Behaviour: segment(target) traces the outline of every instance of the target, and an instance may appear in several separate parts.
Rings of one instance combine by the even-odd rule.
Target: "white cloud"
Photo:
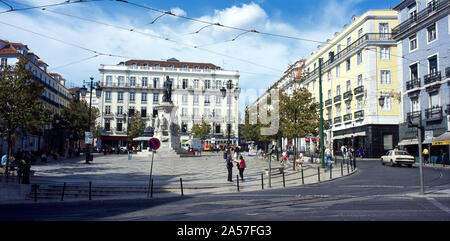
[[[126,26],[140,30],[152,35],[162,36],[182,43],[199,46],[206,45],[204,48],[236,58],[230,58],[152,37],[95,23],[85,21],[40,10],[32,10],[21,12],[14,12],[0,15],[0,21],[7,22],[43,34],[101,52],[126,56],[142,59],[167,59],[173,57],[183,61],[210,62],[225,68],[241,71],[240,86],[246,94],[240,105],[242,112],[249,99],[247,93],[261,93],[261,91],[253,91],[267,88],[280,78],[287,65],[303,57],[307,57],[318,44],[306,42],[272,37],[254,33],[213,26],[168,16],[161,17],[155,24],[144,25],[161,14],[142,10],[142,14],[130,14],[120,8],[122,4],[118,4],[117,11],[107,11],[91,3],[77,3],[66,7],[50,8],[53,10],[119,26]],[[323,13],[315,16],[324,16],[323,24],[315,24],[313,30],[306,26],[293,26],[286,23],[271,20],[267,13],[259,5],[254,2],[217,10],[211,15],[196,17],[205,21],[242,28],[293,36],[305,37],[324,41],[338,29],[346,19],[351,18],[345,14],[351,3],[341,4],[335,2],[326,8]],[[92,56],[90,52],[0,24],[0,39],[23,43],[50,65],[49,69]],[[101,56],[87,61],[56,70],[71,82],[79,84],[93,75],[98,80],[98,68],[100,64],[115,64],[126,59]],[[170,10],[177,15],[187,16],[187,12],[177,6]],[[55,1],[29,1],[30,5],[55,3]],[[202,29],[198,34],[188,34]],[[228,41],[240,35],[235,41]]]
[[[172,11],[170,12],[178,16],[186,16],[187,14],[184,10],[178,7],[174,8],[173,8],[169,11]]]

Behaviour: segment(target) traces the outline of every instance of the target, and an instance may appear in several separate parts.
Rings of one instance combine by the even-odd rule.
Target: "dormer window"
[[[154,67],[156,68],[160,68],[160,64],[155,64]]]
[[[209,71],[207,70],[210,70],[210,68],[211,67],[207,66],[206,65],[205,70]]]
[[[174,66],[175,65],[171,64],[167,67],[169,67],[169,69],[174,69]]]
[[[183,70],[184,68],[185,70],[188,69],[188,65],[186,64],[184,64],[183,66]]]
[[[199,69],[199,66],[194,66],[194,69],[197,70]]]
[[[146,63],[143,64],[144,67],[148,67],[148,64]]]

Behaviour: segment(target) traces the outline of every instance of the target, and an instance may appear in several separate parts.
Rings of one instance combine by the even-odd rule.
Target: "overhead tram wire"
[[[232,26],[222,25],[224,24],[210,22],[203,20],[198,19],[180,15],[175,14],[171,13],[172,16],[192,21],[198,22],[209,25],[238,30],[244,32],[251,32],[264,35],[267,35],[275,37],[284,38],[303,41],[313,42],[323,44],[331,44],[326,42],[315,40],[303,38],[292,36],[283,35],[279,34],[264,32],[259,31],[255,29],[246,29]],[[130,1],[122,0],[117,0],[115,1],[120,2],[136,6],[142,8],[157,12],[163,13],[167,12],[162,10],[135,3]]]
[[[84,50],[98,55],[105,56],[123,58],[128,59],[132,59],[133,57],[118,55],[114,54],[104,53],[94,50],[75,44],[65,41],[40,33],[17,26],[9,23],[6,23],[2,21],[0,21],[0,24],[3,24],[14,28],[19,29],[26,32],[32,33],[39,36],[53,40],[61,43],[67,45]]]
[[[120,29],[125,31],[138,33],[147,36],[171,42],[178,45],[182,45],[191,48],[202,50],[202,51],[225,57],[243,62],[257,66],[265,69],[269,69],[273,71],[280,72],[284,71],[260,64],[244,59],[233,56],[228,55],[211,50],[204,48],[201,46],[192,45],[182,42],[173,40],[165,37],[136,30],[135,28],[129,28],[112,24],[102,22],[95,20],[69,14],[53,11],[55,10],[43,9],[42,10],[61,15],[74,18],[99,24]],[[100,52],[88,49],[84,49],[96,53]],[[122,56],[114,55],[116,56],[111,57],[124,57]],[[33,33],[43,36],[41,34],[34,32]],[[25,29],[21,28],[23,31],[29,31]],[[61,40],[54,40],[62,42]],[[7,24],[2,22],[0,22],[0,23]],[[13,26],[19,28],[21,27]],[[105,55],[104,53],[100,55]],[[81,46],[76,46],[79,47]],[[85,47],[80,47],[83,48]]]
[[[206,24],[209,26],[217,26],[237,30],[244,32],[245,33],[239,34],[241,35],[249,32],[276,37],[302,41],[313,42],[323,44],[328,44],[333,46],[339,43],[334,43],[321,41],[317,40],[302,38],[298,37],[279,34],[259,31],[254,29],[252,30],[240,28],[232,26],[229,26],[218,23],[214,23],[203,20],[198,19],[180,15],[178,15],[171,13],[172,16]],[[132,5],[142,8],[157,12],[163,13],[167,12],[162,10],[135,3],[129,1],[123,0],[115,0],[118,2],[126,3]],[[202,46],[209,46],[222,43],[234,41],[239,35],[238,36],[231,40],[227,40],[220,42],[207,44]],[[408,60],[410,60],[403,56],[397,56]],[[369,49],[369,51],[377,51],[373,50]]]
[[[43,8],[60,6],[73,4],[80,3],[96,2],[107,1],[116,1],[114,0],[79,0],[77,1],[66,1],[59,3],[42,5],[38,6],[31,6],[23,8],[12,8],[11,6],[11,9],[6,11],[0,12],[0,14],[2,14],[10,12],[24,11],[27,10]],[[22,5],[26,5],[24,4],[20,3]],[[3,0],[2,2],[4,2]]]
[[[235,40],[239,36],[248,32],[252,32],[276,37],[285,38],[296,40],[306,41],[318,43],[323,44],[337,45],[337,43],[333,43],[297,37],[278,34],[245,29],[231,26],[223,25],[219,23],[214,23],[202,20],[175,14],[169,11],[165,11],[158,9],[139,4],[124,0],[80,0],[75,2],[65,2],[57,4],[52,4],[40,6],[31,7],[19,9],[15,9],[14,11],[24,10],[55,6],[68,4],[73,3],[87,2],[104,1],[111,1],[120,2],[132,5],[154,11],[162,13],[162,14],[154,20],[151,24],[155,22],[159,18],[167,14],[172,16],[202,23],[206,24],[208,25],[204,27],[213,26],[217,26],[237,30],[243,31],[245,33],[242,33],[233,39],[220,42],[216,43],[207,44],[202,46],[189,46],[199,49],[206,50],[200,47],[209,46],[226,42],[230,42]],[[170,41],[177,43],[181,43],[170,39],[153,35],[155,37]],[[408,60],[410,60],[403,56],[397,56]],[[377,52],[376,50],[369,49],[367,50]],[[0,13],[10,12],[10,10]],[[133,29],[128,30],[138,32]],[[226,56],[226,55],[221,54],[222,56]],[[227,56],[228,57],[232,58],[232,56]],[[199,31],[193,32],[198,33]],[[395,54],[390,54],[395,56]]]
[[[11,6],[11,5],[6,2],[2,0],[0,0],[0,2],[9,7],[11,12],[12,11],[15,9]]]
[[[85,62],[86,61],[97,57],[101,55],[96,54],[96,55],[88,57],[89,58],[86,58],[79,60],[66,64],[62,65],[52,68],[50,68],[51,71],[69,66],[83,62]]]

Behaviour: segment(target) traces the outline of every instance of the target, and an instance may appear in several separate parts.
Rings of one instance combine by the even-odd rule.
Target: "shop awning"
[[[148,141],[153,137],[140,136],[142,137],[133,138],[133,141]]]
[[[438,137],[434,138],[432,142],[432,145],[450,145],[450,132],[448,131],[444,133]]]
[[[405,139],[401,141],[398,144],[398,146],[415,145],[418,145],[418,140],[416,139]]]
[[[364,131],[362,132],[352,133],[343,135],[335,136],[334,135],[332,139],[334,140],[339,139],[351,138],[353,135],[354,137],[361,136],[366,136],[366,132]]]

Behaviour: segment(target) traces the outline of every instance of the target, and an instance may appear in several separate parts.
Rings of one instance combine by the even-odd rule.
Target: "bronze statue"
[[[172,103],[171,97],[172,87],[172,82],[169,77],[170,76],[166,76],[166,79],[164,83],[164,89],[163,100],[161,101],[166,102]]]

